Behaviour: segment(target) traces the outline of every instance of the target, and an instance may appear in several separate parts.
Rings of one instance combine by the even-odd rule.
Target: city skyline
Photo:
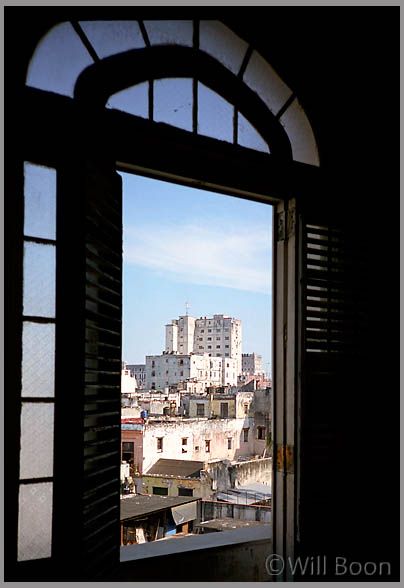
[[[178,316],[189,314],[195,318],[224,314],[241,320],[243,332],[243,353],[257,353],[262,356],[263,370],[271,372],[272,254],[272,206],[126,173],[121,173],[123,184],[123,322],[122,359],[131,364],[144,363],[146,355],[161,354],[165,346],[165,325]]]

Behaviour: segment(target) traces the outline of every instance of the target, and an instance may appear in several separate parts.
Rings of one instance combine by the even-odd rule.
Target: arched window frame
[[[317,169],[291,161],[290,153],[280,150],[279,157],[265,155],[208,138],[191,135],[181,130],[142,120],[125,113],[107,112],[102,103],[99,108],[92,108],[85,82],[87,76],[82,76],[75,100],[32,88],[25,88],[26,109],[23,118],[27,140],[23,148],[23,159],[44,165],[63,166],[64,174],[73,161],[82,160],[90,150],[92,160],[98,160],[101,167],[106,162],[121,169],[130,169],[176,182],[193,183],[205,189],[212,189],[258,200],[279,204],[275,237],[277,254],[276,272],[287,269],[282,284],[277,280],[280,288],[277,298],[280,304],[277,314],[280,322],[274,330],[284,333],[285,321],[290,323],[290,333],[295,329],[295,309],[288,299],[287,294],[296,283],[296,247],[294,195],[297,191],[304,193],[313,187],[313,178],[317,177]],[[285,355],[277,362],[280,378],[277,387],[286,391],[287,386],[294,388],[295,366],[289,361],[287,384],[281,374]],[[68,152],[74,133],[84,139],[75,155]],[[134,134],[140,139],[141,145],[137,151],[130,148],[128,137]],[[202,159],[209,172],[203,169],[200,162],[193,167],[191,161],[197,154],[202,155]],[[295,357],[296,352],[292,338],[289,337],[287,355]],[[286,447],[285,439],[286,431],[280,427],[279,447]],[[186,156],[186,163],[178,164],[178,159],[189,147],[193,148]],[[165,162],[168,146],[175,148],[169,163]],[[106,137],[115,139],[115,146],[106,148]],[[57,129],[53,126],[56,113],[59,118],[62,112],[62,119]],[[78,174],[80,181],[85,181],[88,173],[81,169]],[[289,509],[289,527],[294,524],[293,511]],[[69,255],[66,243],[62,247],[64,256]],[[73,192],[77,184],[73,182],[69,185]],[[282,533],[279,538],[279,545],[284,544]],[[76,175],[77,170],[74,166],[69,171]],[[93,67],[90,72],[96,72],[102,68]],[[234,162],[240,163],[240,169],[235,169]],[[103,95],[102,101],[108,96],[109,89]],[[144,154],[144,141],[149,141]],[[208,159],[215,165],[206,166]],[[215,83],[206,80],[214,89]],[[80,207],[80,203],[76,198],[75,205]],[[64,197],[68,193],[64,185]],[[59,225],[66,222],[60,219]],[[64,144],[63,137],[68,139]],[[106,63],[117,61],[112,59]]]

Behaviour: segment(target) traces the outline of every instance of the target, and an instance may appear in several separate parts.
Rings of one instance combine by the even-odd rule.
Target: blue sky
[[[145,355],[162,353],[165,343],[165,325],[186,312],[185,303],[189,302],[189,314],[196,317],[223,313],[242,320],[244,353],[256,352],[262,355],[264,369],[268,370],[271,356],[272,252],[272,206],[125,173],[121,173],[123,181],[124,268],[123,273],[123,359],[130,363],[144,363]]]

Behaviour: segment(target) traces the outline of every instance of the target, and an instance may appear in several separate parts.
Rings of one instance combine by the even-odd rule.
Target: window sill
[[[270,549],[272,541],[272,525],[263,525],[257,527],[247,528],[196,535],[157,541],[146,543],[120,547],[120,562],[125,563],[133,561],[179,553],[183,553],[221,547],[230,547],[246,543],[261,542],[267,542]]]

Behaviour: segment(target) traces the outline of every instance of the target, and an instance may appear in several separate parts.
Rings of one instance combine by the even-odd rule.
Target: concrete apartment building
[[[132,376],[136,377],[137,386],[140,390],[141,389],[145,388],[146,376],[146,368],[145,364],[129,364],[125,367],[130,370]]]
[[[262,367],[262,356],[255,353],[242,353],[242,368],[241,370],[242,374],[258,375],[262,375],[265,373]]]
[[[217,386],[228,385],[233,386],[237,385],[237,360],[232,358],[210,357],[207,353],[201,354],[180,354],[172,352],[167,352],[161,355],[146,356],[146,388],[153,390],[163,389],[166,387],[174,385],[182,381],[189,381],[201,384],[204,389],[213,386]]]
[[[189,353],[200,354],[206,353],[211,357],[219,357],[237,359],[237,376],[241,373],[242,365],[242,327],[241,320],[229,317],[223,314],[215,314],[212,318],[202,317],[196,319],[191,316],[181,316],[177,319],[173,319],[171,324],[166,325],[166,344],[165,349],[166,353],[191,354]]]

